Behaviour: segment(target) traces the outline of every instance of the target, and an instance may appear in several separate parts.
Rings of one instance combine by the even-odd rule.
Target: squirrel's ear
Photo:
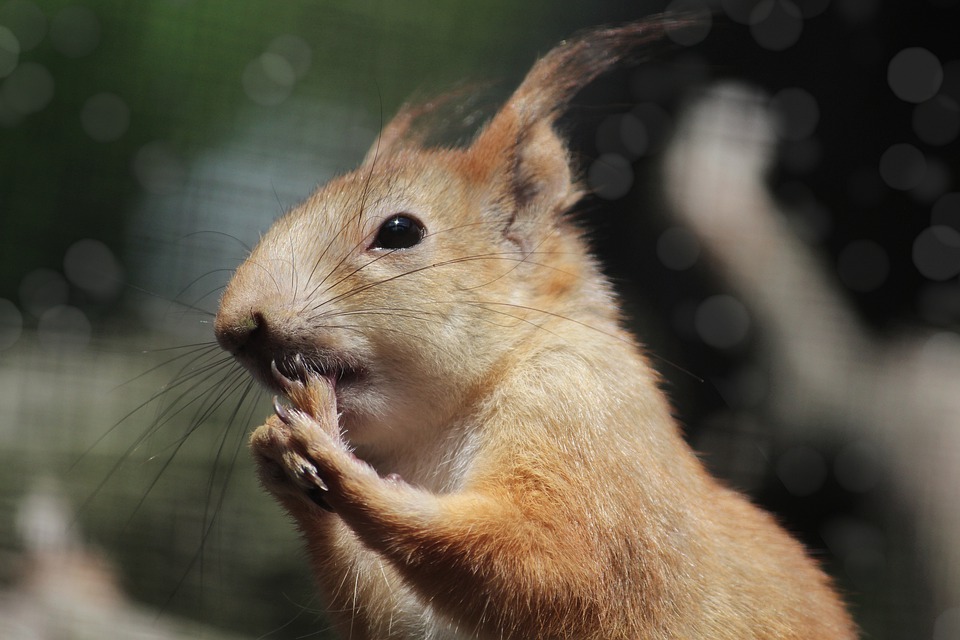
[[[403,105],[397,113],[382,129],[376,140],[367,152],[361,166],[368,166],[375,163],[377,159],[387,157],[395,153],[401,148],[413,146],[419,143],[419,139],[411,135],[411,130],[415,121],[424,114],[433,110],[435,104],[428,102],[419,104],[407,103]]]
[[[433,127],[438,119],[460,104],[462,100],[478,87],[478,83],[465,83],[452,90],[424,99],[414,99],[404,104],[396,114],[382,129],[378,137],[367,153],[362,164],[368,166],[376,162],[378,158],[384,158],[406,149],[416,150],[422,148],[427,140],[437,135],[435,128],[440,129],[439,133],[443,133],[443,127]]]
[[[496,198],[513,204],[511,224],[527,211],[540,215],[556,213],[567,209],[582,195],[571,172],[569,153],[564,142],[554,130],[554,123],[569,101],[580,89],[642,45],[661,40],[667,28],[678,28],[695,21],[690,16],[654,16],[645,21],[619,27],[591,30],[560,44],[537,62],[508,101],[480,133],[466,153],[468,169],[474,176],[491,184]]]
[[[565,141],[553,129],[553,118],[540,118],[527,123],[512,105],[508,103],[481,133],[467,151],[472,173],[488,183],[494,199],[514,216],[526,212],[536,218],[564,211],[573,205],[582,195],[575,182]]]

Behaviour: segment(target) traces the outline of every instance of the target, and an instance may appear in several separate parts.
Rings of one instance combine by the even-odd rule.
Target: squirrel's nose
[[[252,310],[234,313],[222,308],[215,318],[215,335],[218,342],[223,349],[235,355],[259,341],[268,333],[268,323],[263,313],[258,310]]]

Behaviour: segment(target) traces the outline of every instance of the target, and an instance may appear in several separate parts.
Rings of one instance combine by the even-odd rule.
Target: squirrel
[[[359,168],[327,183],[275,223],[236,271],[222,296],[214,327],[218,342],[264,385],[284,397],[249,440],[261,482],[297,523],[333,627],[343,638],[378,640],[390,638],[603,639],[851,639],[857,631],[831,581],[804,549],[766,513],[710,476],[682,436],[658,377],[638,342],[624,328],[616,297],[569,212],[585,193],[555,121],[578,90],[641,45],[658,40],[674,18],[660,17],[618,27],[594,29],[562,43],[537,61],[511,97],[466,146],[427,148],[414,124],[437,104],[406,105],[383,130]]]

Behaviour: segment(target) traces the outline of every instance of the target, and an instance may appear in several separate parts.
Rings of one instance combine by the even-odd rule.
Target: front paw
[[[317,375],[307,369],[301,357],[297,355],[293,360],[293,368],[296,373],[296,378],[289,378],[278,369],[275,361],[271,362],[271,371],[275,382],[296,409],[318,421],[320,426],[329,434],[340,437],[339,420],[334,380],[330,377]],[[289,419],[284,416],[282,406],[275,401],[274,406],[277,413],[284,421],[289,423]]]
[[[262,484],[290,510],[305,502],[332,511],[327,498],[329,489],[324,477],[331,474],[330,459],[348,452],[339,427],[334,382],[328,378],[309,374],[301,368],[302,379],[288,379],[273,365],[273,375],[293,406],[289,408],[274,399],[275,414],[253,433],[250,444],[257,463]]]
[[[332,511],[326,498],[329,489],[319,472],[317,462],[309,455],[307,444],[301,434],[302,429],[294,428],[280,416],[274,415],[254,431],[249,442],[257,465],[260,480],[263,486],[291,511],[295,511],[297,505],[318,506],[327,511]],[[283,410],[289,419],[291,412]]]

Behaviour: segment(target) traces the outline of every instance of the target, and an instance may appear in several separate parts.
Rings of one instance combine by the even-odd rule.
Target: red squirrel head
[[[546,325],[602,323],[616,316],[605,284],[566,214],[584,193],[574,176],[565,141],[554,131],[555,120],[578,90],[641,44],[661,38],[667,21],[659,18],[645,23],[591,31],[558,46],[538,61],[512,96],[464,149],[424,149],[412,126],[437,103],[405,106],[385,128],[359,168],[323,186],[274,224],[234,275],[222,298],[215,325],[218,342],[267,386],[273,386],[272,363],[287,376],[297,375],[292,360],[298,355],[310,370],[333,378],[347,436],[357,445],[385,438],[375,426],[388,423],[401,438],[405,423],[442,425],[475,385],[482,384],[496,364],[533,335],[560,335],[562,326],[543,331]]]

